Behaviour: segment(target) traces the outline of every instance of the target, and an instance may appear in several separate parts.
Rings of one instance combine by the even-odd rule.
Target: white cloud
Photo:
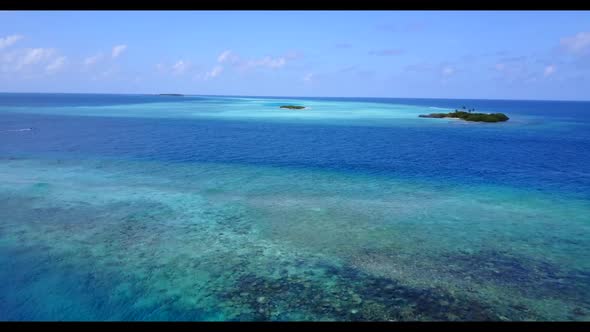
[[[66,60],[66,57],[65,56],[61,56],[55,59],[49,64],[45,68],[48,73],[54,73],[61,69],[64,65]]]
[[[214,67],[213,66],[212,70],[206,73],[205,72],[204,78],[205,80],[219,76],[223,71],[223,66],[220,66],[218,65]]]
[[[23,56],[20,61],[20,66],[27,65],[32,65],[41,62],[41,61],[50,57],[54,54],[54,50],[52,49],[36,48],[35,49],[31,49],[27,50]]]
[[[55,49],[43,48],[35,48],[31,49],[19,49],[8,53],[0,54],[0,72],[5,73],[19,73],[23,75],[22,77],[31,77],[31,75],[42,74],[51,74],[56,72],[63,68],[66,63],[66,57],[59,54]]]
[[[250,60],[244,63],[243,66],[245,68],[252,68],[265,67],[273,69],[277,69],[283,67],[287,62],[285,57],[278,57],[274,58],[269,56],[267,56],[263,58],[258,60]]]
[[[84,65],[88,67],[96,64],[105,58],[105,56],[102,52],[97,54],[93,55],[86,58],[83,60]],[[113,47],[111,52],[111,56],[113,59],[118,57],[127,49],[127,45],[118,45]]]
[[[175,74],[180,75],[186,72],[186,70],[190,67],[190,63],[186,62],[183,60],[178,60],[172,67],[172,72]]]
[[[200,79],[207,80],[217,77],[224,71],[226,67],[232,68],[236,68],[241,71],[249,69],[263,68],[278,69],[284,67],[289,60],[300,58],[301,54],[294,52],[287,53],[283,56],[274,57],[270,56],[266,56],[258,59],[243,59],[237,54],[231,50],[225,50],[217,56],[216,60],[219,64],[215,66],[210,70],[202,74],[197,74],[193,79],[202,80]],[[174,67],[182,68],[185,63],[179,61]],[[157,65],[156,67],[158,71],[164,71],[164,65]]]
[[[217,57],[217,61],[220,63],[229,62],[233,64],[239,62],[240,59],[238,55],[233,53],[231,50],[227,50],[223,52]]]
[[[563,48],[567,51],[574,54],[581,54],[590,51],[590,32],[580,32],[575,35],[570,37],[565,37],[561,39],[560,43]]]
[[[441,74],[446,77],[453,75],[455,73],[455,69],[453,67],[449,66],[442,67]]]
[[[122,54],[127,48],[127,45],[116,45],[118,46],[114,46],[112,50],[112,58],[116,58]]]
[[[288,60],[293,59],[299,58],[301,55],[295,52],[291,52],[283,56],[276,57],[266,56],[262,58],[258,59],[251,59],[249,60],[243,59],[237,54],[230,50],[226,50],[220,54],[217,58],[217,62],[222,63],[229,63],[238,67],[243,70],[245,69],[266,68],[276,69],[284,67],[287,63]]]
[[[100,75],[103,77],[108,77],[115,73],[117,71],[113,68],[110,68],[102,72],[101,73]]]
[[[308,73],[303,77],[303,81],[307,82],[311,82],[313,78],[314,74],[312,73]]]
[[[91,66],[95,64],[103,58],[103,54],[100,53],[93,56],[88,57],[84,59],[84,65],[87,66]]]
[[[2,49],[10,46],[17,42],[19,40],[23,38],[23,36],[19,35],[12,35],[1,38],[0,39],[0,49]]]
[[[14,66],[15,54],[13,53],[9,53],[7,54],[0,54],[0,73],[9,72],[11,72],[15,70]]]
[[[556,69],[557,68],[553,65],[548,65],[550,66],[546,66],[544,70],[544,76],[546,77],[551,75],[555,73]]]
[[[529,69],[530,62],[530,58],[523,56],[516,57],[511,57],[499,59],[497,63],[491,69],[497,74],[496,78],[504,80],[511,82],[522,82],[529,81],[537,74]]]
[[[277,58],[265,57],[260,63],[261,65],[270,67],[271,68],[278,68],[283,67],[286,63],[286,58],[282,57]]]
[[[167,65],[160,63],[156,64],[155,67],[157,71],[158,72],[164,74],[182,75],[186,73],[192,66],[190,62],[183,60],[179,60],[177,61],[171,65]]]
[[[20,70],[22,68],[26,66],[30,66],[36,64],[49,58],[55,53],[55,50],[48,48],[33,48],[25,51],[25,52],[22,56],[17,62],[16,66],[16,70]]]
[[[226,50],[219,55],[217,59],[218,62],[223,63],[228,57],[231,53],[231,50]]]

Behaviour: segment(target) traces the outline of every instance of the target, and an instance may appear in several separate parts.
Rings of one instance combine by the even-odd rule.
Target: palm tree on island
[[[466,121],[483,122],[503,122],[509,120],[509,117],[502,113],[493,113],[489,114],[483,113],[474,113],[475,108],[468,109],[463,105],[460,112],[457,108],[454,112],[448,113],[433,113],[426,115],[419,115],[419,117],[426,118],[456,118],[461,119]]]

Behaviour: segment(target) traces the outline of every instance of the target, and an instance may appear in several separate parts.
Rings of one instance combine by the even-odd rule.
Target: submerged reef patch
[[[523,293],[527,296],[543,298],[550,297],[560,298],[565,296],[574,300],[590,306],[590,272],[576,269],[565,269],[551,263],[528,257],[521,257],[507,252],[495,250],[484,250],[472,253],[462,252],[442,255],[442,258],[450,273],[463,276],[478,283],[492,283],[500,286],[509,287],[515,291]],[[587,287],[579,287],[584,284]]]

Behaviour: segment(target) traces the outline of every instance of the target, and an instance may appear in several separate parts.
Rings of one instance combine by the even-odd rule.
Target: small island
[[[446,113],[433,113],[426,115],[419,115],[419,117],[428,118],[454,118],[461,119],[466,121],[481,122],[503,122],[509,120],[509,117],[502,113],[474,113],[475,109],[470,109],[466,111],[455,110],[454,112]],[[465,109],[465,106],[462,107]]]
[[[293,109],[303,109],[307,108],[303,106],[287,105],[282,105],[284,106],[280,106],[280,108]]]
[[[158,94],[161,96],[185,96],[182,94]]]

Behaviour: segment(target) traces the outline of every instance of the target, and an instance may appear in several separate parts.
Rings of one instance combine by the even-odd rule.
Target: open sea
[[[433,321],[462,320],[571,321],[590,320],[590,102],[355,98],[314,98],[0,93],[0,320],[365,321]],[[501,123],[475,123],[452,119],[418,118],[419,114],[450,111],[463,106],[482,112],[504,112],[511,120]],[[284,104],[305,105],[305,110],[279,109]]]

